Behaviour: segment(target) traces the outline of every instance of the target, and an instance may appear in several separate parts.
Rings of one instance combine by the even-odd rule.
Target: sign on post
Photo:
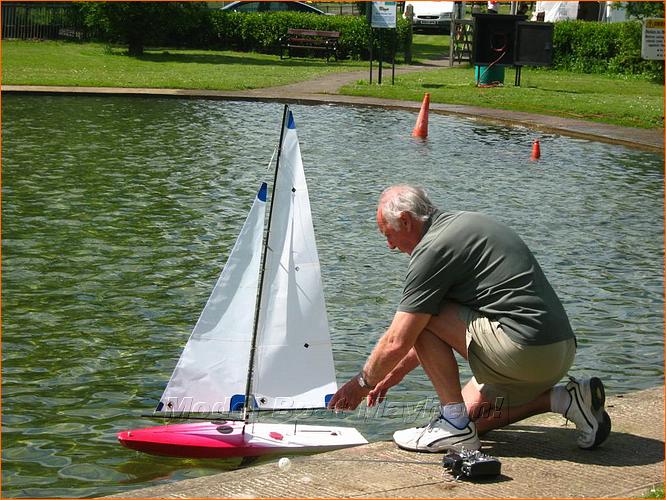
[[[642,36],[641,55],[643,59],[654,60],[664,60],[664,19],[652,18],[644,19],[643,25]]]
[[[374,28],[396,28],[396,18],[397,2],[386,2],[383,1],[379,2],[372,2],[371,27]]]

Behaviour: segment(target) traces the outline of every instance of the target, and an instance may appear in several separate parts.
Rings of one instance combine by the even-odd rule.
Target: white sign
[[[372,2],[372,6],[371,27],[376,28],[396,28],[396,14],[397,2],[385,2]]]
[[[653,19],[645,19],[643,24],[642,37],[641,55],[643,59],[654,60],[664,60],[664,19],[651,18]]]

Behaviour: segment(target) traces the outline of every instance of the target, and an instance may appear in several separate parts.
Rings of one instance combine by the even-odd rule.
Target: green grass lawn
[[[664,486],[662,483],[661,485],[653,487],[648,493],[644,495],[644,498],[664,498]]]
[[[425,92],[431,93],[431,103],[459,104],[527,112],[582,119],[619,125],[646,128],[664,128],[664,86],[641,78],[576,73],[523,67],[520,87],[514,86],[515,70],[506,67],[504,85],[500,87],[486,88],[476,87],[473,66],[458,66],[396,76],[395,84],[369,85],[366,80],[342,87],[343,94],[421,101]],[[413,34],[413,61],[422,62],[431,59],[439,59],[449,51],[449,36],[439,35]]]
[[[304,58],[280,60],[279,56],[228,51],[185,50],[179,49],[149,50],[140,58],[127,57],[124,50],[95,43],[4,41],[2,55],[2,82],[6,85],[54,85],[239,90],[283,85],[315,78],[326,73],[367,69],[368,62],[352,61],[330,62],[320,59]],[[343,87],[341,93],[395,99],[421,101],[425,92],[431,93],[431,102],[469,105],[528,112],[583,119],[620,125],[647,128],[663,128],[664,112],[664,86],[638,78],[582,74],[524,67],[521,87],[514,87],[514,69],[506,69],[504,87],[476,88],[471,66],[438,69],[396,76],[396,84],[369,85],[365,80]],[[416,61],[439,58],[448,53],[449,36],[416,34],[414,38],[413,54]]]
[[[449,56],[449,35],[437,34],[417,34],[413,34],[412,51],[412,57],[413,63],[422,63],[425,61],[435,59],[441,59]]]
[[[4,84],[25,85],[101,86],[164,88],[239,90],[282,85],[314,78],[325,73],[354,70],[367,67],[367,63],[348,61],[327,63],[324,59],[290,59],[280,60],[279,56],[242,52],[169,49],[161,50],[148,50],[141,58],[132,58],[125,55],[125,49],[118,48],[110,49],[103,44],[89,43],[17,41],[3,41],[2,62],[2,80]]]
[[[421,101],[425,92],[429,92],[433,103],[461,104],[582,119],[619,125],[646,128],[664,128],[664,86],[641,79],[612,76],[583,74],[539,69],[523,68],[520,88],[514,85],[514,70],[506,68],[504,86],[488,88],[476,87],[473,67],[466,66],[433,70],[396,76],[395,84],[369,85],[365,80],[341,88],[343,94]]]

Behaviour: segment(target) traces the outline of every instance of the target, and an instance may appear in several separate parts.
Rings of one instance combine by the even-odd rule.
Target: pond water
[[[4,497],[91,497],[238,467],[238,462],[179,460],[142,455],[118,446],[114,435],[121,430],[155,423],[140,416],[155,405],[242,224],[260,181],[271,176],[266,167],[279,136],[281,104],[140,98],[5,95],[2,101],[2,342],[2,469]],[[431,114],[427,142],[409,137],[417,115],[404,111],[323,106],[293,106],[310,190],[339,383],[356,373],[390,320],[400,295],[407,256],[390,252],[374,224],[376,196],[389,184],[407,182],[424,185],[442,209],[486,211],[515,228],[532,248],[565,305],[580,342],[573,375],[599,374],[612,394],[663,384],[663,156],[611,145]],[[315,418],[356,426],[370,440],[389,439],[393,431],[412,424],[389,406],[417,404],[434,395],[424,374],[419,369],[392,391],[383,414],[362,411],[341,417],[324,413]],[[530,163],[531,140],[541,136],[542,161]],[[463,363],[462,377],[470,377]]]

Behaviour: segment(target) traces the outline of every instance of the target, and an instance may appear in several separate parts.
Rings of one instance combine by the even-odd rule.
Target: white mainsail
[[[274,194],[273,217],[269,235],[265,282],[262,298],[254,376],[252,387],[256,403],[260,408],[320,408],[326,406],[325,396],[335,393],[337,389],[328,324],[308,192],[294,119],[289,110],[285,127]]]
[[[287,116],[272,203],[273,211],[267,249],[251,384],[252,407],[263,409],[320,408],[326,405],[326,397],[337,390],[324,296],[307,188],[293,116],[290,110]],[[260,272],[265,213],[266,187],[264,183],[257,197],[235,245],[208,301],[191,335],[157,408],[156,412],[223,412],[239,410],[242,406],[247,383]]]

